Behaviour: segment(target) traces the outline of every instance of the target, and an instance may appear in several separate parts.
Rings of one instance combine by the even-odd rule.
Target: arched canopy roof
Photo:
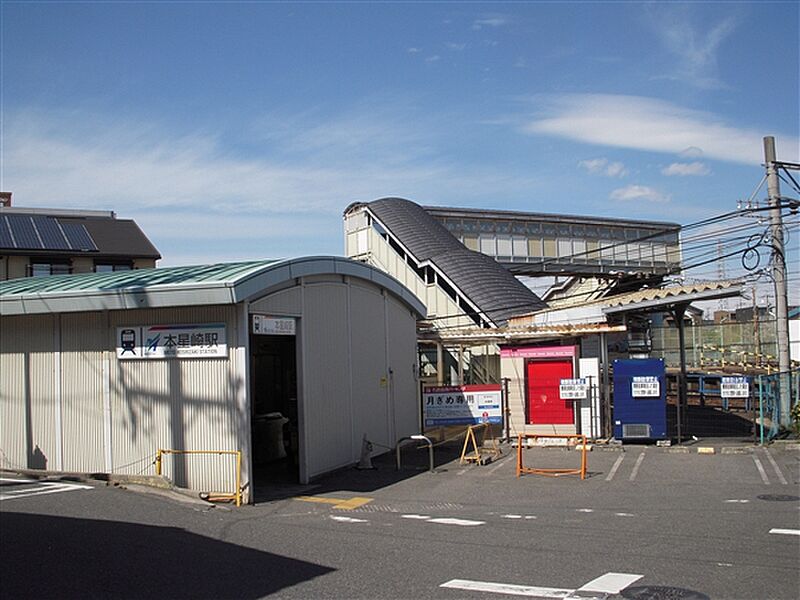
[[[0,283],[0,315],[37,314],[186,306],[232,304],[256,299],[301,277],[335,274],[366,280],[390,292],[421,317],[427,312],[419,299],[395,279],[369,265],[341,257],[327,256],[316,256],[290,259],[264,260],[191,266],[167,267],[126,271],[13,279]]]

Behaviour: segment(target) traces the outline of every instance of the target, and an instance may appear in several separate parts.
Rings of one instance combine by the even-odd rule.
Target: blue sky
[[[163,254],[163,265],[252,258],[343,253],[341,214],[348,203],[395,195],[426,204],[656,219],[688,223],[730,210],[754,191],[763,174],[763,135],[776,135],[779,160],[799,161],[798,2],[614,3],[374,3],[144,2],[44,3],[3,1],[2,6],[2,189],[12,191],[17,206],[107,209],[137,220]]]

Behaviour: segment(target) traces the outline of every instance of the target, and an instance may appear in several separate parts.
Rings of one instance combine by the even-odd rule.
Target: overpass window
[[[512,244],[513,246],[513,255],[516,257],[526,257],[528,254],[528,240],[523,237],[518,237],[514,236]]]
[[[511,256],[512,252],[512,242],[510,236],[503,235],[497,237],[497,254],[500,256]]]

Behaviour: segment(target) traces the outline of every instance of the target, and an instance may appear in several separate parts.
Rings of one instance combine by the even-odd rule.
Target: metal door
[[[559,387],[561,379],[573,377],[573,364],[572,359],[543,361],[530,360],[527,364],[527,424],[574,424],[573,405],[572,401],[560,399]]]

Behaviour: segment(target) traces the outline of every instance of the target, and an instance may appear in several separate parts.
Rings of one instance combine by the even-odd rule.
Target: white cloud
[[[491,15],[486,15],[473,21],[472,29],[477,31],[487,27],[497,28],[506,25],[509,21],[507,16],[499,14],[493,14]]]
[[[698,161],[688,163],[672,163],[661,170],[661,174],[668,176],[702,176],[709,175],[711,171],[707,165]]]
[[[462,51],[466,49],[467,45],[466,43],[455,43],[449,42],[451,43],[446,43],[445,46],[448,50],[455,51]]]
[[[728,87],[718,78],[717,55],[722,44],[738,27],[738,19],[734,16],[728,15],[705,31],[693,20],[691,7],[665,4],[654,4],[649,6],[652,27],[666,49],[675,57],[677,62],[669,72],[660,78],[682,81],[703,89],[718,89]]]
[[[422,50],[420,48],[416,47],[409,47],[408,49],[407,47],[407,52],[413,54],[420,53]]]
[[[732,127],[713,114],[684,108],[662,100],[636,96],[593,94],[567,94],[542,98],[545,115],[523,125],[523,131],[532,134],[545,134],[605,146],[678,154],[689,148],[701,149],[704,156],[721,160],[756,165],[762,162],[762,131]],[[797,137],[776,135],[777,147],[796,148],[800,142]]]
[[[629,173],[622,162],[611,162],[605,158],[598,158],[579,161],[578,165],[583,168],[588,172],[594,174],[601,174],[610,177],[618,177],[620,178],[625,176]]]
[[[442,57],[439,55],[432,55],[425,58],[425,62],[426,62],[430,63],[439,61]]]
[[[700,158],[703,156],[703,152],[699,147],[691,146],[678,153],[678,156],[685,159],[691,159]]]
[[[671,197],[651,187],[639,185],[630,185],[613,190],[610,195],[610,199],[618,201],[628,201],[643,200],[651,202],[668,202]]]

